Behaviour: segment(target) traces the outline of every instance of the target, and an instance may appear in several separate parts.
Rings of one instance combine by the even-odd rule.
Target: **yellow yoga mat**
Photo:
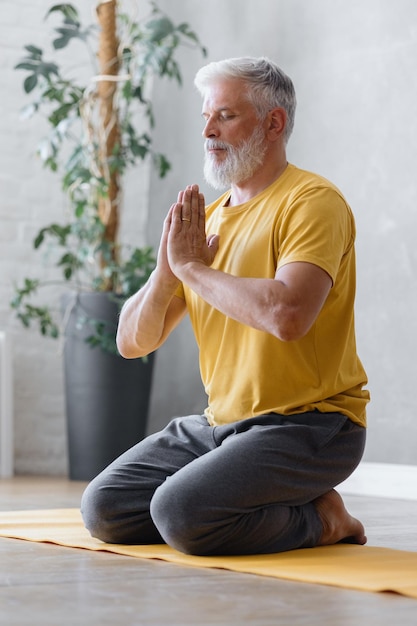
[[[165,545],[120,545],[106,544],[92,538],[84,527],[79,509],[55,509],[48,510],[0,512],[0,536],[31,541],[52,543],[68,547],[111,552],[132,557],[162,560],[186,566],[217,568],[302,582],[328,585],[366,591],[379,592],[387,591],[394,592],[417,599],[417,553],[384,548],[345,544],[292,551],[278,554],[262,555],[215,557],[198,557],[185,555]]]

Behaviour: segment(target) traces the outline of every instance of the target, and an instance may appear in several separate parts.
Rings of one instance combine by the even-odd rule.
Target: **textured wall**
[[[294,135],[289,146],[290,161],[325,175],[341,187],[356,214],[358,230],[358,278],[357,323],[359,351],[369,374],[373,399],[369,409],[369,435],[366,460],[417,464],[417,428],[413,387],[416,378],[414,353],[417,343],[417,254],[414,242],[417,226],[415,165],[417,146],[416,96],[417,4],[412,0],[349,0],[208,0],[161,0],[159,4],[178,20],[190,22],[209,49],[209,60],[246,54],[267,55],[277,61],[294,78],[299,104]],[[39,123],[24,123],[18,120],[19,109],[26,103],[21,86],[21,74],[13,70],[25,43],[40,43],[47,26],[42,19],[52,2],[45,0],[3,0],[0,9],[0,65],[2,72],[2,96],[0,100],[0,134],[3,148],[0,154],[0,325],[13,336],[16,421],[16,465],[19,473],[66,473],[66,448],[60,346],[21,329],[8,309],[12,282],[38,268],[42,269],[42,256],[30,249],[33,236],[42,225],[60,218],[63,206],[57,178],[43,170],[32,154],[41,130]],[[157,144],[173,160],[174,170],[162,183],[152,176],[149,184],[147,169],[135,174],[127,189],[125,231],[142,244],[146,217],[141,209],[149,203],[148,241],[157,245],[164,215],[180,188],[191,182],[201,183],[209,201],[215,195],[202,184],[202,154],[200,100],[192,87],[193,75],[203,61],[198,52],[187,50],[183,52],[184,86],[180,92],[174,85],[155,84],[158,125],[156,131]],[[159,428],[174,414],[199,411],[205,406],[195,351],[186,322],[158,353],[152,402],[150,431]]]
[[[416,379],[415,353],[417,345],[417,250],[415,244],[417,229],[417,185],[415,171],[417,160],[417,119],[415,114],[417,91],[417,5],[412,1],[360,0],[228,0],[211,0],[204,4],[204,11],[195,10],[195,0],[185,0],[175,6],[180,19],[190,19],[210,51],[209,60],[242,55],[267,55],[277,62],[293,77],[298,95],[298,109],[294,133],[289,145],[289,159],[296,164],[328,177],[342,189],[356,214],[358,273],[357,319],[358,349],[369,375],[372,401],[369,407],[369,434],[365,459],[370,461],[417,464],[417,429],[414,387]],[[158,207],[170,205],[177,189],[191,182],[202,183],[201,101],[190,86],[200,60],[188,54],[187,96],[165,89],[156,91],[157,102],[166,115],[157,130],[159,141],[171,151],[179,165],[173,174],[173,189],[154,183],[152,197]],[[200,392],[194,370],[186,376],[175,365],[188,344],[188,327],[178,333],[164,354],[163,367],[164,375],[171,371],[170,388],[175,389],[178,412],[186,411],[192,397],[197,405]],[[159,214],[151,212],[151,236],[156,242],[161,219]],[[164,406],[161,398],[154,406],[153,420],[156,425],[162,418]],[[163,5],[169,8],[170,0],[164,0]]]
[[[1,190],[0,213],[0,325],[12,334],[14,357],[16,466],[21,472],[62,472],[65,467],[65,448],[61,370],[57,344],[41,341],[37,334],[23,332],[13,320],[8,304],[11,297],[11,283],[22,276],[30,274],[35,261],[31,248],[31,242],[35,233],[43,223],[53,219],[59,199],[58,182],[54,177],[43,172],[33,156],[34,149],[41,127],[40,123],[29,125],[19,121],[19,112],[25,103],[21,83],[21,76],[12,69],[22,55],[22,45],[29,43],[35,43],[43,32],[43,18],[48,6],[47,2],[14,2],[4,1],[0,9],[0,59],[2,78],[2,95],[0,105],[0,128],[2,149],[0,153],[0,184]]]
[[[0,328],[8,331],[13,342],[14,362],[15,446],[15,470],[20,473],[65,474],[67,470],[67,459],[61,350],[60,342],[41,338],[36,330],[27,331],[15,320],[9,306],[13,283],[19,281],[25,276],[48,278],[44,252],[35,252],[32,247],[33,238],[40,228],[54,221],[65,222],[65,203],[61,194],[59,178],[44,169],[35,154],[36,147],[45,129],[39,117],[24,121],[19,118],[20,110],[32,100],[25,95],[22,86],[23,72],[12,69],[23,56],[23,46],[32,43],[48,49],[46,35],[59,18],[53,16],[46,24],[44,18],[49,8],[55,3],[48,0],[2,0],[0,7],[0,63],[2,78],[0,105],[0,133],[2,149],[0,156]],[[149,168],[147,166],[129,175],[133,182],[127,185],[124,198],[126,212],[122,227],[123,240],[138,245],[144,244],[149,178]],[[80,43],[74,42],[70,49],[68,67],[71,72],[84,72],[88,64]],[[77,4],[89,24],[92,19],[93,1]],[[57,303],[57,286],[51,286],[50,291]],[[61,51],[60,56],[65,57],[67,51]]]

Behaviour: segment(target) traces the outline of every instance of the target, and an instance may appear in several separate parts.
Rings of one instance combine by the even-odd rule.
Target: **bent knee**
[[[162,485],[155,493],[150,505],[150,511],[152,519],[161,536],[166,543],[175,549],[183,553],[198,556],[207,556],[213,553],[210,536],[210,526],[201,503],[191,502],[187,497],[186,501],[176,492],[171,492]]]
[[[87,486],[83,494],[81,501],[81,513],[85,527],[90,532],[91,536],[107,543],[118,543],[119,539],[116,526],[114,522],[114,503],[110,497],[107,489],[95,485],[94,481]]]

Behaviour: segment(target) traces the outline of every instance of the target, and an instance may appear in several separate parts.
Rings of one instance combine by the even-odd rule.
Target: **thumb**
[[[220,237],[221,236],[213,234],[208,236],[207,241],[207,245],[210,250],[212,258],[213,260],[217,252],[219,247],[219,243]]]

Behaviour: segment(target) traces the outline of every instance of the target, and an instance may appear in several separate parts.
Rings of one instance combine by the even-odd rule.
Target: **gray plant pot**
[[[118,355],[103,351],[101,347],[92,347],[84,340],[94,331],[84,319],[89,318],[104,321],[109,330],[116,329],[119,309],[117,304],[107,293],[71,293],[63,295],[64,330],[65,334],[64,365],[69,467],[69,475],[72,480],[90,480],[122,453],[142,439],[146,433],[154,358],[153,354],[145,361],[141,359],[127,360]]]

